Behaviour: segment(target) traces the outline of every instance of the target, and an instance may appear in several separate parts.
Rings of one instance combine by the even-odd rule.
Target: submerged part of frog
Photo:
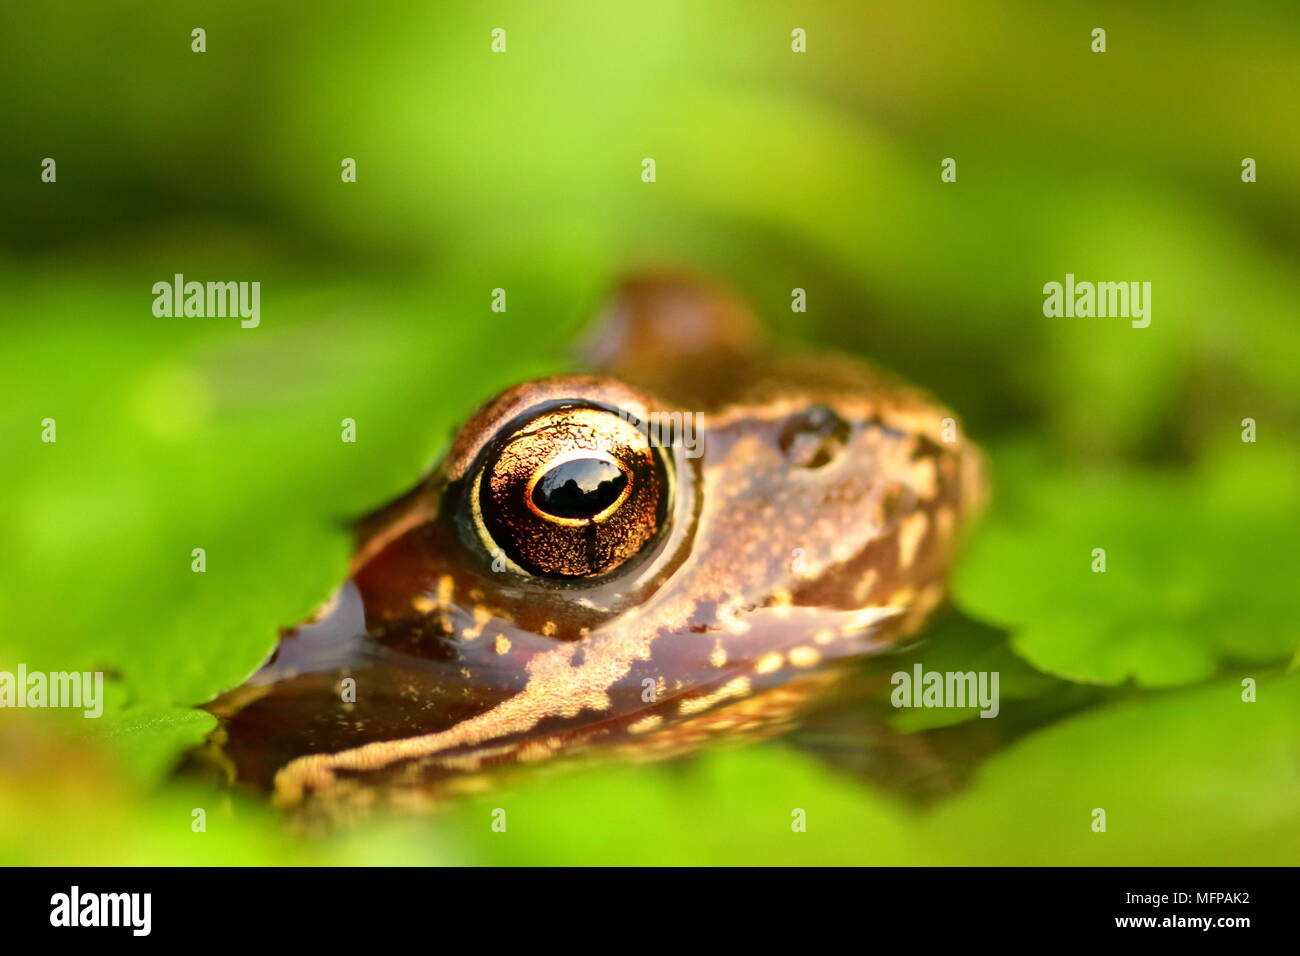
[[[414,805],[482,787],[491,769],[594,754],[640,759],[677,755],[713,739],[767,735],[792,727],[800,707],[835,682],[839,663],[877,653],[915,632],[944,595],[947,572],[961,528],[982,497],[979,457],[945,408],[878,371],[842,356],[777,354],[758,343],[750,314],[724,292],[676,278],[649,277],[625,283],[587,351],[597,374],[549,378],[512,387],[483,406],[461,430],[445,460],[411,492],[364,520],[350,578],[329,610],[283,638],[273,657],[247,683],[209,706],[223,720],[213,740],[237,779],[272,791],[277,804],[326,806],[332,814],[377,803]]]

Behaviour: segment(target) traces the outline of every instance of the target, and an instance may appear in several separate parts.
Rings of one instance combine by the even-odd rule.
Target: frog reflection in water
[[[327,611],[282,639],[273,657],[244,685],[209,706],[223,720],[213,742],[233,776],[272,792],[277,805],[322,808],[335,816],[375,804],[418,806],[484,788],[493,770],[583,756],[656,759],[688,752],[711,740],[768,736],[793,728],[803,706],[835,685],[842,663],[889,649],[917,630],[944,597],[946,577],[962,527],[983,496],[979,456],[944,408],[880,372],[844,356],[776,354],[759,344],[750,314],[727,294],[680,278],[646,277],[625,282],[587,351],[598,374],[548,378],[512,387],[486,404],[461,429],[444,461],[411,492],[363,521],[349,581]]]

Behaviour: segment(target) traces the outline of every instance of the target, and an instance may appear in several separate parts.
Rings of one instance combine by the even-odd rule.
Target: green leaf
[[[1204,687],[1145,697],[1073,718],[1026,739],[984,767],[975,788],[937,811],[924,828],[928,839],[950,849],[955,863],[994,865],[1292,865],[1300,852],[1300,806],[1294,797],[1300,785],[1300,673],[1283,677],[1258,675],[1257,702],[1244,702],[1240,678],[1224,679]],[[1106,832],[1093,832],[1093,810],[1105,810]]]
[[[7,624],[0,638],[0,665],[23,662],[35,670],[101,670],[124,685],[130,706],[194,705],[242,682],[272,651],[280,629],[299,623],[342,582],[351,548],[350,521],[416,483],[462,418],[496,389],[556,368],[558,347],[580,309],[557,310],[554,300],[580,297],[534,278],[532,262],[504,263],[497,281],[511,286],[513,312],[495,316],[488,309],[490,286],[473,274],[474,289],[415,284],[377,298],[344,285],[328,287],[265,274],[261,326],[243,330],[235,320],[153,317],[149,278],[169,274],[159,261],[124,265],[121,279],[92,274],[63,284],[30,277],[24,294],[44,323],[15,326],[8,339],[0,371],[15,395],[2,423],[4,446],[15,449],[0,512],[10,542],[0,555],[0,613]],[[57,442],[40,441],[45,418],[57,422]],[[356,443],[341,441],[343,419],[356,420]],[[517,348],[505,356],[496,348],[499,335],[509,334]],[[433,300],[441,315],[418,322]],[[195,549],[203,549],[202,571],[196,571]]]
[[[580,772],[485,797],[454,810],[454,827],[473,841],[489,863],[517,865],[701,865],[918,864],[934,858],[916,843],[912,817],[905,809],[779,744],[713,752],[685,763],[654,767],[620,766]],[[494,832],[491,827],[495,810],[505,810],[506,831]],[[803,833],[793,829],[800,816],[807,826]]]
[[[197,746],[216,725],[216,719],[209,713],[197,709],[148,706],[132,709],[108,725],[101,733],[123,757],[124,762],[142,782],[160,780],[175,764],[179,754],[191,747]]]
[[[1290,610],[1293,583],[1300,575],[1300,554],[1294,546],[1294,528],[1300,524],[1300,475],[1293,456],[1255,444],[1226,445],[1197,475],[1177,476],[1155,471],[1060,472],[1049,469],[1037,455],[1010,447],[996,454],[999,498],[988,524],[976,536],[954,582],[959,597],[972,612],[1014,629],[1013,648],[1040,669],[1074,681],[1113,684],[1131,680],[1148,687],[1172,686],[1207,679],[1230,662],[1268,663],[1286,658],[1300,645],[1300,622]],[[1100,555],[1104,550],[1105,572],[1092,570]]]

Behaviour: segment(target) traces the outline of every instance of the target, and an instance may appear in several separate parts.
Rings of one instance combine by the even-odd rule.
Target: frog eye
[[[663,525],[669,491],[669,475],[664,457],[632,420],[610,409],[559,402],[512,421],[485,453],[482,466],[475,473],[470,492],[475,529],[489,554],[502,553],[517,569],[530,574],[561,578],[592,578],[612,572],[642,551]]]

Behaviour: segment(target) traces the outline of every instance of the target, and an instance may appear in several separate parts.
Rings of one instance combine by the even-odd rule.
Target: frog
[[[231,781],[267,794],[276,807],[338,819],[385,808],[420,811],[490,787],[503,776],[600,760],[647,762],[679,757],[716,743],[764,740],[798,728],[801,713],[840,684],[847,664],[905,645],[946,599],[949,573],[967,528],[986,500],[984,457],[950,410],[931,397],[860,357],[772,345],[751,307],[717,281],[672,271],[631,275],[617,287],[580,350],[585,370],[516,384],[485,402],[458,431],[444,457],[406,493],[360,520],[346,581],[326,607],[281,637],[271,657],[242,685],[207,705],[220,723],[209,744]]]

